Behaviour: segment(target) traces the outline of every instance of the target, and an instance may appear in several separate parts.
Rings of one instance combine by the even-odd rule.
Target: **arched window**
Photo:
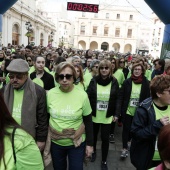
[[[19,26],[16,24],[14,24],[12,28],[12,45],[19,45]]]
[[[42,32],[40,35],[40,45],[43,45],[44,36]]]

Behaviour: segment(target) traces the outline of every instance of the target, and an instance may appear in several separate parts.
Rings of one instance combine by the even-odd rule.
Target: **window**
[[[159,35],[161,34],[161,28],[159,28],[158,36]]]
[[[109,28],[108,27],[104,27],[104,36],[108,36],[108,32]]]
[[[154,44],[154,39],[152,39],[152,47]]]
[[[65,25],[65,29],[67,29],[67,25]]]
[[[133,15],[130,15],[129,18],[129,20],[133,20]]]
[[[106,13],[106,19],[109,19],[109,13]]]
[[[127,36],[127,38],[132,38],[132,29],[128,29]]]
[[[117,14],[117,18],[115,19],[120,19],[120,14]]]
[[[81,35],[85,35],[85,26],[83,25],[81,25],[80,32]]]
[[[98,13],[95,13],[94,16],[94,18],[98,18]]]
[[[155,28],[153,31],[153,37],[155,34]]]
[[[158,47],[160,44],[160,38],[158,38]]]
[[[120,28],[116,28],[115,33],[115,37],[120,37]]]
[[[85,17],[85,12],[82,12],[82,17]]]
[[[91,34],[96,35],[97,35],[97,26],[93,26],[93,33]]]

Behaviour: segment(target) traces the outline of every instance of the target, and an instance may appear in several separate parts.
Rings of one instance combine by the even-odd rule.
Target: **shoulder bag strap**
[[[14,145],[14,140],[15,132],[17,128],[18,127],[14,127],[12,134],[12,146],[14,159],[15,165],[16,163],[16,157]]]

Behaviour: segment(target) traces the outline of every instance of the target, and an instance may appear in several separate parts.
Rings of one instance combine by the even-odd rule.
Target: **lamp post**
[[[64,40],[63,35],[61,39],[62,39],[62,47],[63,49],[64,41]]]
[[[29,44],[29,38],[31,35],[30,34],[32,30],[32,26],[30,22],[29,21],[25,23],[25,24],[27,31],[26,35],[28,38],[28,46]]]
[[[50,35],[51,47],[52,45],[54,33],[52,30]]]

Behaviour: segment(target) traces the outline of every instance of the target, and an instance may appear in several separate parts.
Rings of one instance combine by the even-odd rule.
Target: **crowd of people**
[[[36,46],[13,46],[9,44],[0,51],[0,125],[1,129],[0,134],[0,169],[6,170],[11,169],[28,169],[41,170],[52,162],[55,170],[83,170],[83,164],[89,161],[94,162],[98,154],[96,148],[99,130],[101,133],[101,151],[102,155],[101,166],[101,170],[108,170],[107,157],[109,150],[109,144],[114,143],[116,138],[114,134],[116,126],[123,126],[122,137],[122,147],[120,158],[125,159],[130,154],[131,161],[137,170],[147,170],[150,168],[164,170],[169,168],[169,162],[170,158],[168,146],[170,142],[169,133],[168,129],[170,121],[170,60],[166,59],[153,59],[150,55],[144,56],[138,55],[116,53],[112,51],[99,51],[71,49]],[[164,143],[164,138],[166,141],[166,146]]]

